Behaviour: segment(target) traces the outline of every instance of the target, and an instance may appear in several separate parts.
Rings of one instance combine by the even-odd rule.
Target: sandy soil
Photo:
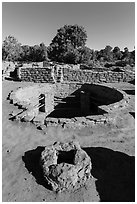
[[[8,81],[4,80],[2,86],[2,145],[2,200],[8,202],[8,201],[15,202],[13,201],[36,202],[48,201],[55,202],[76,202],[106,201],[134,201],[134,176],[135,132],[134,116],[135,112],[135,98],[134,94],[135,86],[128,83],[122,83],[112,84],[112,86],[125,91],[130,95],[130,102],[128,108],[120,112],[119,113],[116,124],[112,125],[99,125],[92,128],[87,128],[72,130],[74,129],[62,129],[58,127],[53,127],[47,128],[45,132],[37,129],[34,124],[14,121],[9,121],[9,113],[18,108],[9,103],[7,97],[10,91],[20,87],[28,86],[28,83]],[[56,141],[69,141],[70,139],[74,140],[78,140],[81,145],[91,158],[92,164],[92,174],[94,178],[86,185],[74,192],[66,192],[58,194],[51,191],[45,186],[43,184],[38,172],[37,163],[38,156],[43,146],[49,145]]]

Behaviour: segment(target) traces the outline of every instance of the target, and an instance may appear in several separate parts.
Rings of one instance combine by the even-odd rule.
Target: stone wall
[[[51,113],[54,109],[54,85],[52,85],[47,83],[45,84],[34,84],[36,85],[21,88],[21,87],[14,91],[12,91],[9,95],[8,99],[11,101],[9,102],[19,107],[20,108],[15,111],[14,111],[10,114],[11,118],[9,119],[14,119],[26,121],[31,121],[35,116],[35,121],[36,123],[40,120],[42,119],[44,123],[44,121],[45,117]]]
[[[125,72],[114,72],[110,71],[98,72],[87,70],[77,70],[67,69],[63,69],[63,81],[70,82],[90,83],[102,83],[107,82],[105,83],[114,82],[126,82],[134,79],[135,77],[133,73]]]
[[[46,82],[52,83],[53,81],[54,83],[52,73],[52,69],[50,68],[30,68],[20,67],[19,70],[19,78],[23,81],[35,82],[39,83]]]
[[[81,88],[82,86],[83,85],[79,83],[75,83],[71,82],[73,83],[69,82],[71,83],[56,83],[54,87],[56,88],[54,88],[55,92],[55,97],[63,98],[67,97],[77,90]]]
[[[27,81],[40,83],[44,83],[66,82],[70,82],[89,83],[102,83],[121,82],[127,82],[132,80],[135,79],[135,74],[132,72],[127,71],[123,72],[103,71],[99,72],[90,70],[82,70],[78,69],[62,68],[61,70],[61,65],[57,65],[49,68],[45,67],[41,68],[28,68],[20,67],[19,70],[19,78],[23,81]]]

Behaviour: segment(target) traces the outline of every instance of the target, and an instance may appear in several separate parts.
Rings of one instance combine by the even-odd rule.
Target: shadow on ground
[[[82,117],[94,115],[102,115],[107,113],[106,111],[96,106],[94,106],[94,110],[92,106],[92,110],[89,112],[85,114],[81,114],[81,110],[79,106],[77,104],[77,107],[76,107],[72,105],[72,106],[65,107],[61,106],[56,107],[55,110],[48,115],[48,117],[59,118],[71,118],[69,119],[76,117]],[[59,108],[59,110],[57,109],[56,108]]]
[[[51,188],[46,181],[44,181],[43,177],[43,173],[41,167],[39,163],[40,161],[41,152],[46,148],[39,146],[36,149],[25,152],[24,156],[22,156],[22,160],[24,161],[25,165],[25,166],[29,172],[29,173],[33,173],[32,174],[35,178],[37,183],[41,185],[50,190],[51,190]]]
[[[129,112],[134,118],[135,118],[135,112]]]
[[[19,81],[22,81],[17,78],[11,77],[6,77],[3,79],[10,81],[21,82]]]
[[[88,84],[83,84],[83,85],[68,96],[64,98],[60,98],[56,96],[55,99],[56,104],[53,112],[51,112],[48,116],[48,117],[59,118],[70,118],[87,116],[94,115],[102,115],[107,113],[107,112],[99,107],[99,106],[112,104],[117,102],[123,99],[123,94],[116,90],[109,87],[103,86],[102,85]]]
[[[134,202],[135,200],[135,158],[134,156],[130,156],[121,152],[115,151],[114,151],[110,149],[99,147],[89,147],[87,148],[83,148],[87,153],[90,156],[92,164],[92,168],[91,172],[92,176],[96,178],[96,189],[98,192],[100,197],[100,201],[105,202]],[[44,149],[44,147],[38,147],[34,150],[32,150],[25,152],[25,154],[22,158],[25,164],[25,167],[29,170],[27,171],[32,172],[32,174],[35,178],[37,183],[44,186],[45,188],[50,189],[50,188],[47,183],[46,184],[44,180],[43,182],[43,177],[42,170],[39,164],[39,161],[41,153]]]
[[[135,90],[122,90],[124,91],[129,95],[135,95]]]
[[[135,200],[135,158],[134,156],[130,156],[121,152],[115,151],[114,151],[110,149],[99,147],[92,147],[90,148],[84,148],[84,149],[90,157],[92,162],[92,169],[91,174],[97,179],[96,184],[96,188],[100,196],[100,200],[103,202],[134,202]]]

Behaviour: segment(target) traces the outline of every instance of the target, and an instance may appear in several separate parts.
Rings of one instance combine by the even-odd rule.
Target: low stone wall
[[[55,66],[39,68],[29,68],[21,67],[19,68],[18,77],[23,81],[27,81],[39,83],[47,83],[66,82],[93,83],[103,83],[122,82],[127,82],[132,80],[135,79],[135,74],[131,72],[126,71],[124,72],[102,71],[100,72],[89,70],[72,69],[68,68],[61,68],[61,65],[55,65]]]
[[[75,83],[71,82],[73,83],[56,83],[55,86],[55,97],[58,97],[63,98],[67,97],[77,90],[81,88],[82,87],[82,83]]]
[[[46,82],[49,83],[53,83],[54,81],[52,73],[52,69],[50,68],[30,68],[20,67],[19,70],[19,77],[18,75],[19,79],[21,79],[23,81],[33,82],[40,83]]]
[[[95,72],[88,70],[77,70],[67,69],[63,69],[63,81],[70,82],[90,83],[103,83],[120,82],[127,82],[134,79],[135,78],[134,74],[127,72],[115,72],[109,71],[99,72]]]

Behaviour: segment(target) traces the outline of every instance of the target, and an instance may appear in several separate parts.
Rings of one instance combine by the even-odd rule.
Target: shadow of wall
[[[55,110],[47,117],[62,118],[70,118],[86,116],[93,115],[101,115],[107,113],[107,112],[99,107],[99,106],[104,105],[108,105],[119,101],[123,99],[123,95],[118,91],[114,89],[107,87],[99,85],[91,84],[83,84],[82,86],[68,96],[64,98],[56,98],[57,105],[56,103]],[[83,91],[85,94],[86,95],[82,97],[81,98],[82,94]],[[81,110],[85,107],[85,113]],[[88,94],[88,98],[87,96]],[[85,100],[84,99],[85,96]],[[82,105],[83,103],[83,107]]]

